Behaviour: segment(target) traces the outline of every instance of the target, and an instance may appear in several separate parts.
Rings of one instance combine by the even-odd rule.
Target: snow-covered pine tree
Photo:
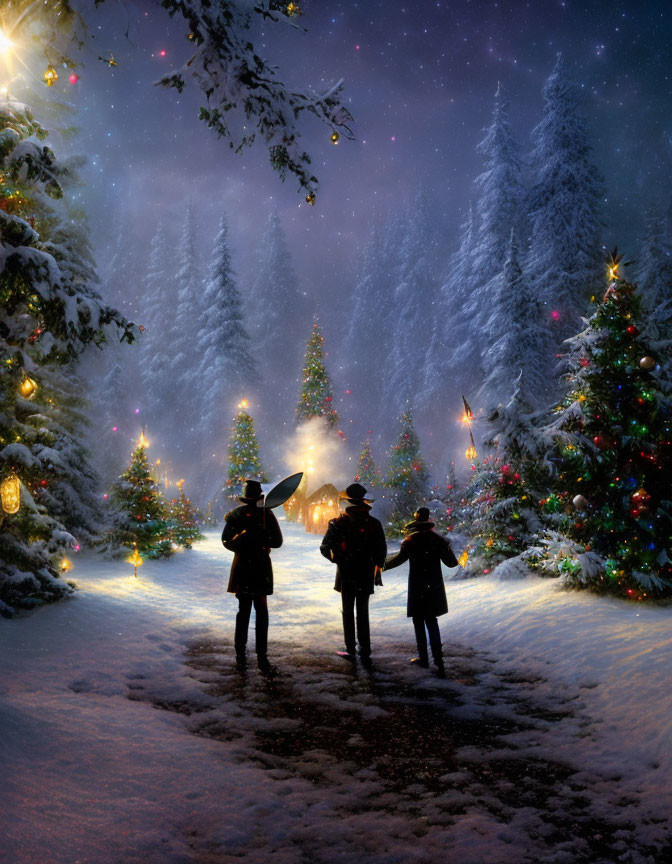
[[[355,476],[355,481],[361,483],[368,489],[376,488],[381,485],[381,473],[375,463],[372,451],[370,435],[364,442],[359,459],[357,473]]]
[[[672,233],[670,216],[656,214],[647,219],[646,235],[638,262],[638,283],[641,289],[643,309],[647,314],[648,331],[646,335],[654,342],[672,341]],[[672,346],[668,345],[665,353],[669,358],[672,354]]]
[[[160,222],[151,241],[146,273],[143,284],[142,319],[145,330],[140,341],[140,374],[144,396],[144,416],[153,428],[161,429],[165,427],[174,392],[174,382],[170,373],[172,365],[173,349],[169,337],[174,331],[174,321],[178,304],[177,291],[179,284],[171,274],[169,269],[172,257],[164,225]]]
[[[541,406],[550,399],[548,383],[552,368],[552,351],[548,329],[543,319],[539,302],[522,270],[515,233],[512,228],[503,269],[491,283],[493,293],[490,316],[484,328],[486,337],[482,359],[485,378],[478,395],[478,401],[489,411],[499,403],[508,404],[521,371],[525,372],[517,385],[524,381],[524,397],[531,405]]]
[[[499,83],[495,96],[492,119],[477,149],[484,161],[482,173],[476,178],[475,224],[468,254],[472,257],[469,265],[468,294],[462,289],[463,302],[458,321],[465,327],[458,335],[458,348],[454,355],[465,374],[463,386],[468,392],[476,379],[474,373],[479,374],[483,356],[488,347],[486,327],[494,302],[498,277],[502,270],[510,240],[510,231],[520,225],[524,191],[519,146],[514,137],[511,127],[508,104],[502,85]],[[473,352],[474,342],[479,348],[479,365],[466,364],[466,360]]]
[[[590,137],[582,114],[578,86],[570,79],[562,55],[558,54],[557,62],[543,89],[544,107],[541,121],[532,132],[533,148],[531,160],[535,180],[529,198],[531,236],[526,273],[531,284],[538,286],[556,349],[563,340],[576,333],[581,327],[582,316],[586,314],[590,297],[600,290],[602,269],[600,206],[602,183],[597,169],[592,160]]]
[[[243,484],[245,479],[255,479],[262,483],[267,481],[259,453],[259,447],[253,418],[247,411],[247,401],[243,400],[239,406],[239,411],[235,419],[231,432],[229,444],[227,478],[224,493],[227,500],[236,500],[242,492]]]
[[[393,531],[400,533],[403,527],[418,507],[424,504],[429,493],[429,475],[420,451],[420,443],[414,426],[412,410],[408,409],[402,413],[399,421],[400,429],[397,441],[392,447],[384,477],[384,485],[391,490],[391,497],[393,509],[390,519],[390,524]]]
[[[222,215],[214,245],[209,274],[204,287],[197,345],[200,360],[196,379],[199,392],[199,411],[205,446],[209,452],[213,444],[221,439],[226,417],[235,398],[245,394],[259,378],[251,350],[250,339],[245,325],[243,304],[232,267],[227,218]]]
[[[248,330],[253,343],[255,356],[259,358],[259,371],[263,380],[263,392],[266,397],[265,402],[274,404],[274,409],[283,420],[290,421],[291,410],[283,410],[283,406],[292,404],[295,386],[301,366],[301,342],[295,338],[309,320],[306,310],[306,299],[300,291],[280,219],[273,211],[268,217],[257,254],[251,296],[251,310]]]
[[[382,352],[385,362],[383,375],[378,384],[388,405],[406,404],[415,409],[420,401],[425,377],[425,354],[428,331],[428,318],[433,320],[436,314],[437,288],[436,269],[437,259],[434,236],[435,230],[425,191],[419,191],[410,212],[399,250],[399,258],[394,286],[393,305],[393,319],[390,323],[392,338],[391,350]],[[378,314],[372,320],[379,318],[382,311],[379,306]]]
[[[159,558],[171,555],[173,551],[170,535],[171,527],[168,508],[150,467],[147,455],[148,442],[143,432],[132,454],[130,465],[113,486],[110,499],[114,511],[110,520],[111,526],[106,539],[106,549],[113,554],[120,556],[136,548],[143,558]]]
[[[32,404],[42,384],[40,371],[51,364],[73,362],[90,343],[103,344],[109,324],[120,328],[124,339],[133,340],[136,331],[121,314],[103,303],[90,282],[91,264],[63,198],[68,172],[43,142],[48,134],[25,105],[7,101],[0,103],[0,221],[0,486],[5,507],[0,529],[0,613],[11,614],[12,606],[28,606],[67,594],[69,587],[57,577],[63,552],[73,540],[62,523],[34,500],[29,489],[43,488],[52,454],[45,452],[40,424],[28,421],[37,414]]]
[[[328,428],[338,430],[339,418],[333,402],[333,386],[325,365],[326,353],[324,349],[324,338],[321,332],[318,321],[314,318],[312,332],[307,344],[299,398],[296,410],[296,417],[298,424],[316,417],[323,417],[326,421]]]

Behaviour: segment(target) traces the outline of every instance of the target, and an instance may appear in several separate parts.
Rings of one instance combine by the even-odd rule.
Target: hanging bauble
[[[45,71],[43,75],[43,81],[48,87],[52,87],[57,81],[59,76],[56,70],[53,66],[49,65]]]
[[[0,499],[4,512],[11,515],[17,513],[20,507],[20,481],[18,477],[14,472],[10,472],[0,483]]]
[[[585,368],[586,367],[590,364],[590,361],[586,358],[584,357],[580,359],[580,363],[581,367]]]
[[[633,324],[630,324],[626,329],[626,331],[629,335],[634,336],[638,335],[639,331],[637,327]]]
[[[574,507],[578,510],[585,510],[589,508],[589,503],[587,499],[581,494],[577,494],[572,500]]]
[[[647,510],[652,496],[643,488],[639,488],[631,497],[631,501],[633,508],[639,509],[641,511]]]
[[[500,471],[502,474],[507,475],[511,473],[511,466],[507,464],[505,464],[501,466]]]
[[[315,194],[311,191],[305,196],[305,200],[309,205],[314,206],[316,198]]]
[[[330,137],[330,140],[332,144],[337,145],[340,139],[340,133],[337,131],[333,131],[333,132]]]
[[[605,450],[609,449],[612,445],[611,440],[606,437],[602,435],[597,435],[593,437],[593,442],[596,447],[601,450]]]
[[[639,360],[639,364],[641,368],[647,371],[651,370],[655,365],[655,361],[653,357],[647,355]]]
[[[18,391],[20,396],[26,399],[31,399],[37,391],[37,384],[34,379],[27,376],[24,377],[19,386]]]
[[[294,2],[289,2],[286,7],[286,13],[288,17],[293,17],[297,16],[301,13],[301,9],[298,3]]]

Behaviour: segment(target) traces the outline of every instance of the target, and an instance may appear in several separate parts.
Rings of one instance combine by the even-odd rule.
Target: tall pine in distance
[[[305,359],[300,387],[300,393],[296,411],[297,422],[301,423],[317,417],[324,418],[329,428],[337,430],[339,425],[339,417],[334,405],[332,383],[325,366],[326,353],[324,349],[324,338],[319,327],[318,321],[314,318],[311,335],[306,346]]]
[[[555,66],[543,89],[544,106],[541,120],[532,133],[533,149],[531,158],[534,180],[528,203],[531,224],[529,252],[526,271],[532,285],[538,285],[546,319],[550,326],[556,350],[564,340],[580,330],[590,297],[600,291],[602,268],[600,205],[602,182],[592,158],[590,139],[581,106],[579,89],[569,76],[563,56],[559,53]]]
[[[364,442],[358,463],[357,473],[354,479],[368,488],[375,488],[381,485],[381,473],[376,464],[372,452],[370,434]]]
[[[649,335],[653,340],[664,339],[668,341],[667,354],[672,355],[669,343],[672,339],[671,325],[672,321],[672,233],[670,216],[657,213],[647,218],[645,238],[638,261],[638,281],[641,291],[643,308],[647,314]]]
[[[391,489],[391,496],[393,507],[391,518],[391,524],[394,530],[399,531],[417,508],[425,504],[429,491],[428,483],[429,477],[426,465],[421,455],[419,438],[415,430],[412,411],[410,409],[403,412],[399,421],[399,433],[397,441],[392,447],[384,478],[385,486]]]
[[[205,438],[204,445],[208,450],[220,437],[232,401],[242,393],[248,392],[258,378],[256,367],[246,326],[242,298],[237,286],[231,259],[228,221],[222,214],[214,244],[209,273],[202,294],[202,310],[197,341],[199,360],[198,372],[195,378],[198,390],[200,423]]]
[[[139,344],[140,372],[144,396],[144,409],[146,418],[154,428],[162,428],[167,418],[174,386],[171,371],[173,349],[168,334],[173,332],[172,320],[176,314],[177,302],[177,283],[168,270],[171,263],[171,250],[163,223],[159,223],[151,242],[144,283],[142,310],[142,323],[145,329]]]

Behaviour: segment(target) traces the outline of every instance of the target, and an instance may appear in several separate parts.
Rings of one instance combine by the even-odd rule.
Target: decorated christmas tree
[[[370,489],[381,485],[381,475],[380,471],[376,465],[372,454],[370,437],[366,438],[359,459],[357,474],[355,476],[355,480]]]
[[[313,323],[312,332],[307,344],[302,378],[301,391],[296,411],[297,422],[302,422],[315,417],[324,417],[329,427],[338,430],[339,420],[338,415],[333,404],[333,387],[325,366],[324,339],[316,319]]]
[[[108,548],[119,554],[136,548],[143,558],[158,558],[170,555],[173,551],[170,535],[170,518],[166,503],[152,474],[147,456],[148,443],[143,431],[131,458],[131,463],[113,487],[111,499],[116,508],[108,541]]]
[[[408,410],[401,415],[399,438],[392,448],[385,477],[385,484],[391,491],[393,510],[390,521],[393,530],[400,530],[419,506],[423,505],[429,492],[428,484],[429,474],[420,453],[420,444],[413,422],[412,412]]]
[[[239,412],[236,417],[233,424],[229,446],[229,462],[225,493],[226,498],[233,500],[238,498],[242,491],[244,479],[255,479],[263,483],[267,481],[259,454],[259,448],[253,419],[247,411],[248,403],[244,398],[239,405]]]
[[[569,341],[567,394],[548,427],[558,446],[557,490],[552,502],[561,502],[567,509],[564,528],[573,545],[563,547],[567,552],[557,555],[557,564],[568,584],[638,599],[672,595],[672,496],[669,489],[672,472],[672,388],[668,371],[660,365],[640,334],[647,328],[636,287],[620,275],[621,257],[614,251],[608,265],[608,287],[583,331]]]
[[[184,491],[184,479],[177,482],[178,490],[178,498],[171,500],[168,509],[170,525],[170,535],[173,542],[182,548],[191,549],[193,543],[204,539],[198,524],[198,515],[194,507]]]

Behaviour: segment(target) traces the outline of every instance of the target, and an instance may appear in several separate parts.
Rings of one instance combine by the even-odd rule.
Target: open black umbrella
[[[282,480],[277,484],[258,502],[257,506],[262,507],[266,510],[277,508],[286,502],[292,496],[299,486],[303,476],[303,472],[298,472]]]

